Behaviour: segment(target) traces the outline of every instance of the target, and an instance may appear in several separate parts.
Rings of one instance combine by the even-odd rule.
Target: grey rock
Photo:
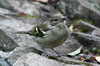
[[[9,3],[9,0],[0,0],[0,7],[3,8],[7,9],[13,12],[17,12],[16,11],[13,6]]]
[[[5,58],[1,58],[0,61],[0,66],[11,66],[6,62]]]
[[[3,30],[0,29],[0,50],[5,51],[6,52],[11,51],[15,48],[18,47],[17,43],[8,36],[6,34]]]
[[[2,0],[0,2],[1,3],[1,8],[3,6],[3,9],[5,7],[5,9],[8,9],[9,10],[11,8],[12,9],[12,8],[17,11],[14,12],[12,14],[15,14],[19,12],[19,13],[26,13],[26,14],[30,14],[30,15],[37,16],[38,17],[38,19],[30,18],[30,19],[27,18],[27,19],[25,18],[25,19],[23,19],[23,21],[28,22],[33,24],[34,20],[35,22],[42,22],[44,21],[47,20],[48,17],[49,17],[55,13],[55,9],[50,4],[43,4],[35,1],[32,1],[31,2],[26,0]],[[11,10],[12,12],[13,10]],[[9,5],[7,6],[7,5]],[[1,11],[2,11],[2,10]],[[11,14],[11,13],[10,14]]]
[[[23,55],[28,54],[30,52],[34,52],[38,54],[42,54],[42,52],[38,50],[33,47],[29,47],[25,46],[27,47],[17,47],[17,48],[13,50],[12,54],[10,54],[10,55],[7,59],[7,60],[12,66],[16,61],[17,59],[18,61],[19,57],[21,57]]]
[[[100,41],[95,41],[94,43],[93,41],[92,47],[94,47],[98,49],[100,49]],[[94,30],[92,33],[92,35],[100,37],[100,30]]]
[[[87,48],[91,46],[93,42],[98,40],[98,42],[100,38],[95,36],[93,36],[90,34],[88,34],[80,32],[72,32],[72,34],[70,35],[74,36],[75,39],[79,42],[85,47],[87,47]]]
[[[51,14],[54,13],[54,8],[51,6],[47,4],[47,5],[42,4],[38,2],[33,2],[35,1],[30,2],[26,0],[9,0],[11,1],[8,0],[8,1],[17,11],[25,13],[32,15],[37,15],[38,16],[42,15],[43,17],[44,14],[47,15],[45,14],[49,15]],[[49,13],[50,13],[50,14],[49,14]]]
[[[26,45],[26,46],[31,46],[34,45],[34,46],[37,45],[32,39],[32,37],[28,35],[19,35],[19,34],[15,34],[15,32],[17,32],[17,31],[27,31],[30,30],[35,25],[27,24],[20,20],[13,18],[12,19],[5,19],[4,17],[0,22],[0,29],[3,30],[6,34],[9,37],[14,40],[13,41],[15,41],[19,46],[25,46]],[[27,45],[28,44],[28,45]]]
[[[68,65],[60,62],[58,62],[54,60],[48,59],[37,54],[33,53],[28,53],[30,54],[27,54],[19,58],[15,63],[15,64],[12,65],[15,66],[74,66],[69,64]],[[81,65],[77,65],[75,66],[79,66]]]
[[[95,36],[99,36],[100,38],[100,30],[99,29],[97,30],[93,30],[91,34]]]
[[[60,7],[63,13],[67,15],[68,17],[76,19],[74,18],[86,18],[95,22],[95,26],[96,25],[100,27],[100,25],[98,25],[100,20],[99,17],[100,19],[100,12],[96,7],[92,6],[95,2],[93,2],[93,4],[88,2],[87,0],[61,0],[60,5]],[[98,3],[96,3],[96,4],[100,3],[98,1],[100,0],[96,0]],[[99,8],[100,8],[100,7],[99,6]]]
[[[55,9],[49,4],[43,4],[38,2],[34,2],[31,4],[35,4],[34,5],[39,7],[36,7],[40,9],[39,10],[42,16],[44,15],[51,16],[55,14]]]
[[[25,0],[9,0],[11,1],[8,0],[11,5],[20,12],[27,13],[27,14],[31,14],[32,16],[32,14],[36,15],[40,15],[40,14],[39,10],[36,8],[37,7],[33,5]]]
[[[21,47],[25,46],[30,47],[34,47],[40,49],[40,47],[36,44],[37,43],[33,41],[31,36],[27,35],[20,35],[15,33],[15,32],[20,31],[27,31],[31,29],[34,25],[28,24],[27,24],[24,22],[20,20],[13,18],[9,19],[5,18],[1,18],[0,23],[0,48],[2,51],[7,51],[6,52],[8,53],[4,53],[4,52],[3,53],[1,51],[0,56],[3,57],[8,57],[11,56],[9,55],[13,53],[10,53],[7,52],[8,50],[9,52],[12,51],[13,52],[14,49],[19,46]],[[4,56],[2,55],[3,54],[4,54]]]
[[[12,13],[12,12],[6,9],[2,8],[0,8],[0,15],[4,14],[8,14]]]
[[[96,35],[94,35],[92,34],[92,35],[91,34],[82,33],[82,32],[74,32],[72,34],[78,42],[79,41],[84,47],[87,48],[88,50],[95,51],[95,48],[96,48],[96,51],[98,49],[98,50],[100,49],[100,35],[99,35],[99,30],[96,31],[93,31],[94,34],[96,34]],[[99,51],[97,51],[99,53]],[[96,33],[95,32],[96,32]],[[98,34],[97,33],[98,33]],[[89,47],[89,48],[88,48]]]

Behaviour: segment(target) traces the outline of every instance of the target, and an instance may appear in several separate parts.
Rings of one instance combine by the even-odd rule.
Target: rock
[[[32,5],[32,4],[25,0],[23,1],[24,0],[21,1],[17,0],[13,0],[9,1],[9,0],[8,1],[14,8],[20,12],[26,13],[29,14],[33,15],[31,14],[40,15],[40,13],[38,9],[36,8],[37,6]]]
[[[54,66],[52,65],[59,66],[63,66],[63,64],[56,62],[58,61],[50,60],[48,59],[38,55],[34,53],[30,53],[28,54],[27,54],[21,57],[17,60],[13,66],[19,66],[23,65],[30,66]]]
[[[9,55],[11,56],[7,57],[7,62],[8,60],[9,64],[13,65],[16,61],[17,59],[18,61],[19,57],[21,57],[21,56],[29,53],[30,52],[34,52],[38,54],[42,54],[42,52],[38,50],[33,47],[17,47],[17,48],[13,50],[13,52]]]
[[[15,34],[15,32],[20,31],[27,31],[31,29],[34,25],[24,23],[22,20],[20,20],[13,18],[9,19],[5,18],[2,18],[0,22],[0,29],[4,31],[7,36],[8,37],[12,39],[17,45],[21,46],[25,46],[26,44],[26,46],[30,46],[35,45],[33,46],[37,45],[32,39],[32,37],[28,35],[23,35]],[[11,42],[10,40],[9,42]],[[27,44],[28,44],[29,45],[27,45]]]
[[[0,19],[0,50],[3,50],[1,51],[0,52],[0,57],[9,58],[6,60],[9,60],[9,63],[12,64],[19,58],[17,57],[19,57],[24,54],[30,52],[37,52],[38,54],[38,50],[34,49],[36,48],[40,49],[40,47],[36,44],[37,43],[33,41],[31,36],[27,35],[21,35],[15,34],[15,32],[20,31],[25,31],[26,30],[27,31],[31,29],[34,25],[28,24],[27,24],[24,22],[20,20],[13,18],[8,19],[3,17],[2,19],[0,16],[1,21]],[[19,47],[17,46],[22,47],[18,49],[17,47]],[[24,47],[26,46],[26,51]],[[31,48],[27,49],[29,48],[27,47],[33,47]]]
[[[14,41],[8,36],[6,34],[3,30],[0,29],[0,50],[5,51],[5,52],[12,51],[14,48],[18,47],[17,43]]]
[[[7,58],[12,54],[12,50],[11,52],[6,52],[0,51],[0,57],[3,58]]]
[[[43,4],[38,2],[33,2],[33,3],[35,6],[38,6],[39,9],[41,9],[39,10],[40,11],[41,15],[47,15],[47,16],[51,16],[54,15],[56,13],[54,7],[51,6],[50,4]],[[41,10],[41,11],[40,10]]]
[[[0,15],[4,14],[8,14],[12,13],[12,12],[6,9],[2,8],[0,8]]]
[[[74,36],[75,39],[79,42],[80,42],[85,48],[86,46],[89,50],[90,48],[87,47],[89,47],[90,47],[95,40],[96,40],[96,41],[100,39],[99,37],[92,36],[91,34],[88,34],[80,32],[72,32],[72,34],[70,35]]]
[[[91,34],[95,36],[99,36],[100,38],[100,33],[99,29],[97,30],[93,30]]]
[[[24,55],[18,59],[15,63],[15,64],[12,65],[15,66],[24,66],[22,65],[27,66],[74,66],[69,64],[68,65],[60,62],[58,62],[54,60],[48,59],[37,54],[33,53],[29,53],[29,54]],[[77,66],[78,66],[78,65],[77,64]]]
[[[88,2],[88,0],[61,0],[60,5],[61,6],[58,5],[61,9],[64,14],[65,16],[65,14],[69,17],[74,19],[79,18],[86,18],[90,20],[94,21],[95,25],[97,25],[99,28],[100,26],[99,24],[98,26],[100,20],[99,17],[100,19],[100,11],[97,9],[100,9],[100,7],[98,8],[94,7],[96,6],[91,6],[95,3],[97,5],[100,5],[98,3],[99,3],[100,3],[99,0],[96,0],[96,1],[92,3]],[[96,2],[98,2],[97,4]]]
[[[1,58],[0,61],[0,66],[11,66],[6,62],[5,58]]]
[[[49,4],[44,4],[34,1],[30,1],[32,2],[25,0],[21,0],[23,1],[17,0],[9,0],[11,1],[7,0],[2,0],[4,1],[1,0],[0,4],[1,2],[0,6],[1,4],[1,8],[2,7],[9,10],[13,12],[14,13],[8,13],[11,14],[23,13],[28,14],[33,16],[37,16],[38,18],[37,19],[31,18],[27,18],[26,16],[25,20],[24,18],[19,18],[22,19],[23,19],[23,21],[27,22],[28,24],[28,22],[33,24],[39,22],[43,22],[47,20],[48,18],[49,17],[55,13],[55,9]]]
[[[9,0],[0,0],[0,7],[3,8],[7,9],[13,12],[17,12],[16,11],[13,6],[9,3]]]
[[[96,47],[94,48],[100,49],[100,41],[95,41],[94,43],[93,41],[92,47]],[[92,33],[92,35],[99,36],[100,38],[100,30],[94,30]]]
[[[96,49],[99,49],[100,47],[100,39],[99,34],[97,36],[92,34],[93,35],[89,34],[88,34],[80,32],[74,32],[70,35],[73,35],[77,41],[79,41],[83,46],[89,50],[94,51],[96,47]],[[98,34],[99,32],[97,29]],[[100,50],[98,50],[98,52],[99,54],[99,51]],[[94,30],[93,32],[95,33]],[[96,34],[97,34],[97,33],[96,32]],[[89,48],[88,49],[88,47],[89,47]]]
[[[46,14],[50,15],[51,12],[51,14],[54,13],[54,8],[48,4],[47,5],[43,4],[42,4],[38,2],[30,1],[32,2],[25,0],[24,1],[22,0],[23,1],[17,0],[9,0],[11,1],[7,0],[12,6],[13,8],[14,6],[14,10],[15,9],[19,12],[28,13],[26,14],[34,15],[38,15],[38,16],[42,15],[43,17],[44,13],[46,16]]]

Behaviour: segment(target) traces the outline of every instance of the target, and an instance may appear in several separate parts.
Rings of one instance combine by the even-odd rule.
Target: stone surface
[[[50,14],[54,13],[54,9],[51,5],[47,4],[42,4],[38,2],[34,1],[36,2],[32,1],[31,2],[26,0],[25,1],[17,0],[9,0],[11,1],[7,0],[7,2],[9,2],[11,6],[19,12],[27,13],[27,14],[41,16],[42,15],[43,17],[44,13],[46,15],[52,15]]]
[[[15,10],[13,6],[9,3],[9,0],[0,0],[0,7],[3,8],[7,9],[13,12],[16,12],[18,10]]]
[[[0,57],[3,58],[7,58],[12,54],[12,50],[11,52],[6,52],[0,51]]]
[[[13,66],[19,66],[23,65],[30,66],[63,66],[63,64],[61,64],[56,61],[47,59],[48,58],[45,58],[33,53],[28,53],[30,54],[27,54],[19,58]]]
[[[3,50],[1,51],[0,52],[0,57],[8,58],[10,59],[8,59],[10,64],[12,64],[22,55],[29,52],[36,52],[37,51],[38,53],[38,50],[35,50],[35,48],[39,48],[39,46],[33,41],[31,36],[27,35],[21,35],[15,34],[15,32],[20,31],[25,31],[26,30],[27,31],[31,29],[34,25],[32,25],[28,23],[28,24],[24,22],[21,20],[20,20],[13,18],[9,18],[11,19],[5,18],[0,16],[0,50]],[[30,49],[25,50],[24,46],[26,46],[28,48],[29,48]],[[22,47],[18,49],[17,47]],[[28,47],[33,47],[31,48]],[[33,51],[30,50],[32,49]]]
[[[16,0],[11,0],[9,1],[8,1],[14,8],[20,12],[27,13],[28,14],[30,14],[33,15],[31,14],[40,15],[40,13],[38,9],[36,7],[38,6],[35,6],[25,0],[26,1]]]
[[[93,42],[92,48],[93,47],[97,47],[95,48],[100,49],[100,41],[97,41]],[[92,33],[92,35],[99,36],[100,38],[100,31],[98,30],[94,30]]]
[[[9,66],[9,63],[8,65],[4,58],[1,58],[0,61],[0,66]]]
[[[0,29],[0,50],[5,51],[6,52],[11,51],[15,48],[18,47],[17,43],[12,39],[8,36],[6,34],[3,30]]]
[[[28,35],[23,35],[15,34],[15,32],[20,31],[27,31],[31,29],[34,25],[24,23],[22,20],[14,19],[16,18],[8,19],[3,18],[0,22],[0,29],[4,31],[7,36],[4,38],[8,37],[12,39],[13,39],[13,40],[17,45],[21,46],[25,46],[26,44],[26,46],[30,46],[34,45],[35,47],[35,43],[37,45],[32,39],[32,37]],[[9,42],[10,42],[10,41],[9,40]],[[27,44],[28,44],[29,45],[27,45]]]
[[[98,1],[100,0],[96,0],[96,2],[90,3],[87,0],[61,0],[60,6],[58,5],[61,9],[64,14],[66,14],[67,16],[71,18],[76,19],[76,18],[86,18],[90,20],[94,21],[95,25],[97,25],[98,27],[100,27],[100,25],[98,25],[100,20],[99,17],[100,18],[100,10],[97,9],[96,7],[93,6],[94,3],[97,5],[97,4],[100,5],[98,4],[99,3]],[[97,1],[98,3],[96,3]],[[100,6],[99,6],[100,9]]]
[[[15,49],[13,51],[7,59],[7,60],[12,66],[16,61],[16,60],[20,59],[18,58],[21,57],[23,55],[28,54],[30,52],[34,52],[38,54],[42,54],[42,52],[38,50],[33,47],[29,47],[25,46],[27,47],[18,47]]]
[[[12,13],[12,12],[6,9],[2,8],[0,8],[0,15],[4,14],[8,14]]]
[[[74,66],[69,64],[68,65],[63,63],[57,62],[58,61],[48,59],[37,54],[33,53],[28,53],[30,54],[27,54],[21,57],[17,60],[13,66]],[[80,65],[75,65],[78,66]]]

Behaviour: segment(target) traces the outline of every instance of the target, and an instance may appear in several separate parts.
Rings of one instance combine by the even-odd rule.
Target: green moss
[[[85,27],[79,28],[83,31],[81,32],[88,32],[90,30],[88,28],[84,26]]]
[[[100,49],[99,49],[95,47],[93,47],[92,50],[94,53],[100,54]]]
[[[90,20],[86,19],[80,19],[88,23],[92,24],[94,23]]]
[[[77,24],[79,19],[75,19],[73,22],[74,26],[75,25]]]
[[[83,21],[88,23],[93,24],[93,22],[87,19],[75,19],[73,22],[74,27],[76,25],[78,25],[78,21],[80,20],[84,20]],[[78,29],[79,29],[83,32],[88,32],[90,30],[85,26],[79,26]]]
[[[73,22],[74,25],[78,24],[78,21],[80,20],[84,20],[82,21],[92,24],[94,23],[90,20],[86,19],[85,19],[75,19]]]
[[[24,15],[19,14],[16,16],[27,18],[37,18],[37,16],[33,15],[28,15],[30,14]]]

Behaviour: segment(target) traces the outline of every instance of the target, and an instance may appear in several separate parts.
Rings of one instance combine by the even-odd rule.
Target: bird
[[[66,21],[67,17],[65,16],[51,16],[47,21],[42,24],[37,25],[30,30],[28,31],[20,31],[15,33],[20,34],[27,34],[34,37],[33,38],[33,39],[45,52],[44,48],[48,48],[52,49],[58,54],[53,48],[54,48],[63,44],[67,39],[69,35],[69,30],[67,26],[66,25]]]

